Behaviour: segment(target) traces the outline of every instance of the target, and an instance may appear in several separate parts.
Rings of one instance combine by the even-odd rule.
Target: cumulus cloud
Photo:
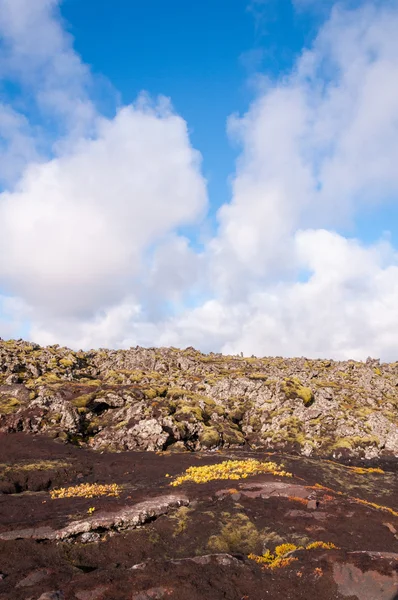
[[[73,49],[73,40],[63,27],[59,12],[59,0],[0,0],[0,33],[2,60],[0,66],[0,76],[18,83],[23,89],[31,92],[40,110],[45,111],[47,118],[52,117],[61,118],[66,128],[75,130],[76,134],[84,132],[88,124],[95,116],[95,111],[88,94],[90,83],[90,71]]]
[[[45,322],[48,328],[66,320],[78,324],[91,319],[97,322],[97,313],[137,296],[147,304],[149,316],[162,311],[164,303],[177,300],[182,288],[195,273],[198,258],[190,249],[186,239],[178,235],[177,229],[201,219],[207,204],[206,185],[200,171],[200,155],[191,147],[185,122],[173,112],[170,102],[163,97],[153,102],[142,94],[134,105],[122,107],[113,119],[105,119],[98,113],[88,95],[90,72],[73,50],[71,37],[63,30],[56,0],[0,0],[0,28],[2,56],[1,77],[17,81],[22,90],[31,89],[38,108],[47,117],[56,117],[68,135],[49,152],[47,157],[35,155],[35,137],[29,129],[29,117],[14,112],[6,104],[0,114],[0,128],[5,136],[4,152],[13,167],[23,169],[19,181],[0,195],[0,283],[7,293],[24,300],[31,310],[33,333]],[[26,151],[20,166],[15,156],[23,145]],[[150,297],[156,293],[156,301]]]
[[[155,241],[175,228],[193,221],[201,215],[206,203],[205,184],[199,172],[200,164],[198,155],[190,147],[185,122],[171,111],[166,103],[153,108],[143,105],[126,107],[112,120],[100,120],[95,139],[81,140],[72,153],[28,168],[15,191],[0,195],[0,272],[6,286],[35,306],[64,315],[87,314],[116,301],[128,294],[141,270],[146,249]]]
[[[220,233],[213,245],[216,255],[221,257],[221,271],[227,258],[236,265],[237,269],[228,269],[226,285],[236,289],[235,273],[241,281],[242,271],[261,281],[291,267],[295,259],[291,236],[298,227],[338,227],[347,223],[365,204],[380,204],[398,192],[398,175],[395,166],[398,159],[398,42],[394,32],[398,26],[398,11],[382,11],[368,7],[351,13],[337,8],[318,36],[312,49],[304,52],[291,75],[264,91],[243,118],[230,120],[230,130],[242,142],[243,152],[238,162],[231,203],[220,210]]]
[[[132,106],[121,108],[112,120],[101,117],[87,94],[90,73],[73,51],[71,39],[62,28],[55,0],[40,0],[34,9],[26,0],[13,1],[0,0],[0,30],[6,31],[7,72],[17,74],[23,85],[31,85],[22,65],[34,41],[22,39],[28,13],[33,10],[44,45],[33,50],[32,73],[46,73],[44,93],[35,96],[43,111],[60,111],[64,125],[74,120],[73,103],[77,104],[77,129],[45,160],[26,159],[29,163],[14,188],[0,194],[0,284],[30,322],[30,337],[42,343],[64,343],[74,347],[150,345],[195,346],[207,351],[362,358],[370,354],[393,359],[397,335],[398,261],[396,250],[385,240],[367,247],[360,240],[344,238],[344,230],[366,206],[380,206],[398,196],[398,41],[398,12],[395,6],[373,4],[353,10],[335,7],[311,47],[302,53],[291,73],[274,83],[262,78],[257,97],[244,116],[229,118],[229,134],[242,145],[232,185],[232,198],[218,213],[216,235],[198,250],[180,230],[188,223],[198,230],[206,209],[206,185],[200,170],[200,155],[191,147],[186,124],[164,99],[155,104],[142,97]],[[29,122],[20,119],[16,128],[29,136]]]
[[[8,185],[16,182],[22,171],[27,164],[32,161],[38,160],[39,156],[34,139],[34,134],[28,120],[25,116],[19,113],[10,106],[0,102],[0,185]]]

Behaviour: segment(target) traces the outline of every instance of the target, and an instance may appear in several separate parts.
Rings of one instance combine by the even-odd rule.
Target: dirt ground
[[[290,600],[398,600],[398,466],[396,460],[345,465],[323,459],[309,459],[296,456],[237,451],[198,453],[96,453],[44,437],[16,434],[0,434],[0,600],[163,600]],[[274,461],[293,474],[290,478],[267,474],[257,475],[236,481],[220,480],[201,484],[187,483],[172,488],[169,483],[189,467],[247,458]],[[51,499],[50,490],[83,483],[118,484],[122,489],[118,497],[72,498]],[[274,551],[281,544],[295,544],[285,564],[272,568],[248,557]],[[145,518],[137,524],[129,524],[119,516],[139,506],[145,506]],[[87,521],[86,533],[61,537],[60,533],[71,525]],[[158,513],[147,506],[157,505],[173,493],[181,500]],[[335,547],[306,549],[311,543],[320,541]],[[352,468],[357,466],[382,468],[383,473]]]

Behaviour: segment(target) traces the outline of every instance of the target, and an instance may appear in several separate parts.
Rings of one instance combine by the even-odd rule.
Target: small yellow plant
[[[306,550],[318,549],[320,548],[328,550],[334,549],[338,549],[338,547],[332,543],[330,542],[324,543],[326,542],[320,541],[316,541],[306,546]]]
[[[215,480],[237,480],[246,478],[250,476],[264,473],[268,473],[279,476],[292,477],[292,474],[285,471],[274,462],[264,462],[254,459],[246,460],[231,460],[216,464],[198,467],[189,467],[186,471],[184,475],[178,477],[169,485],[173,486],[178,486],[185,482],[190,481],[196,483],[205,483]]]
[[[275,553],[273,554],[268,550],[261,556],[254,554],[249,554],[248,558],[249,558],[259,564],[263,565],[265,569],[278,569],[289,566],[293,562],[297,560],[297,558],[289,557],[285,556],[290,552],[293,552],[293,550],[298,550],[301,548],[293,544],[282,544],[275,548]]]
[[[87,512],[90,516],[91,515],[95,512],[96,508],[94,507],[90,507]]]
[[[292,563],[298,560],[296,557],[279,557],[269,565],[265,565],[264,568],[274,570],[280,568],[284,568],[288,566]]]
[[[249,554],[248,558],[258,563],[263,565],[263,568],[273,570],[279,568],[283,568],[289,566],[293,562],[297,561],[298,559],[294,557],[288,557],[285,555],[294,550],[298,549],[300,548],[293,544],[283,544],[275,547],[275,553],[273,554],[268,550],[261,556],[253,554]]]
[[[275,555],[279,557],[284,556],[290,552],[294,551],[295,550],[299,548],[294,544],[290,543],[286,543],[284,544],[278,545],[275,549]]]
[[[291,543],[287,543],[276,546],[274,554],[272,554],[269,549],[262,555],[249,554],[248,558],[258,563],[263,565],[263,568],[272,570],[285,567],[298,560],[298,558],[286,556],[290,553],[296,550],[310,550],[320,548],[329,550],[334,549],[339,549],[334,544],[329,542],[327,543],[321,541],[317,541],[309,544],[305,547],[296,545]]]
[[[93,484],[86,483],[67,488],[60,488],[52,490],[50,492],[51,499],[69,498],[76,497],[91,498],[99,496],[118,496],[121,491],[121,487],[115,483],[113,484]]]

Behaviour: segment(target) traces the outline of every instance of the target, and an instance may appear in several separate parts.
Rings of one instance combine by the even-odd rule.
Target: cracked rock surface
[[[0,437],[0,479],[4,485],[0,498],[0,600],[150,600],[155,598],[177,600],[294,600],[395,600],[398,592],[398,476],[396,460],[392,457],[369,461],[360,460],[344,462],[289,454],[237,449],[217,452],[136,452],[104,453],[63,443],[45,436],[34,436],[23,433],[2,433]],[[228,460],[249,458],[273,462],[293,476],[264,473],[237,480],[216,480],[201,484],[186,482],[176,487],[170,485],[191,466],[209,466]],[[118,484],[118,496],[78,497],[53,497],[53,488],[98,484]],[[249,557],[275,552],[286,547],[288,562],[275,569],[267,569]],[[321,541],[329,547],[316,546]]]

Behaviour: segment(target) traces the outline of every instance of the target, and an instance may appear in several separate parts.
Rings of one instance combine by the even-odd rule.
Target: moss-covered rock
[[[201,445],[206,449],[214,448],[219,446],[221,441],[221,436],[217,429],[213,427],[204,427],[199,437],[199,441]]]
[[[304,406],[308,407],[312,405],[315,399],[313,392],[310,387],[303,386],[298,378],[292,377],[294,378],[287,378],[283,381],[282,385],[282,389],[286,396],[286,397],[290,399],[299,398],[304,402]]]

